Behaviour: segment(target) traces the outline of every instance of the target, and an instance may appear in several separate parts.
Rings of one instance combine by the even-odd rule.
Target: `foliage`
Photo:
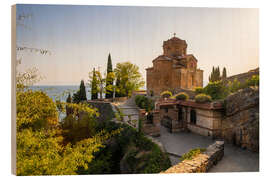
[[[235,78],[233,82],[229,81],[228,84],[229,89],[231,93],[233,93],[239,90],[239,88],[240,90],[242,86],[240,82],[236,79]]]
[[[123,109],[121,109],[117,107],[116,106],[117,112],[115,112],[115,116],[118,121],[123,121],[124,120],[123,117],[124,119],[124,114],[122,110]]]
[[[195,101],[198,103],[202,103],[211,102],[212,100],[211,96],[201,93],[201,94],[196,95],[195,97]]]
[[[99,71],[101,70],[95,70],[94,68],[93,72],[90,72],[89,75],[89,79],[91,87],[92,87],[93,85],[94,89],[91,89],[91,93],[94,93],[94,96],[91,96],[95,99],[97,99],[98,95],[97,96],[98,92],[101,100],[102,98],[103,93],[114,95],[112,94],[113,92],[115,87],[114,87],[113,83],[115,76],[114,72],[109,72],[108,74],[102,75],[103,74]]]
[[[89,75],[91,90],[91,100],[94,100],[98,98],[98,84],[96,74],[95,67],[92,72],[92,76],[90,71]]]
[[[28,90],[24,92],[18,91],[16,94],[16,99],[17,105],[16,103],[17,120],[16,125],[17,123],[17,131],[23,128],[32,128],[37,129],[46,128],[54,126],[56,126],[58,122],[58,117],[57,108],[54,102],[45,93],[41,91],[36,91]]]
[[[73,95],[72,99],[74,103],[78,103],[84,101],[88,100],[87,99],[86,96],[86,92],[84,82],[82,79],[81,81],[79,90],[75,93]]]
[[[160,93],[161,97],[166,98],[168,98],[172,96],[172,92],[171,92],[167,90],[165,92],[164,90],[161,94]]]
[[[207,151],[206,150],[205,148],[196,148],[189,151],[189,152],[182,155],[180,159],[180,160],[184,161],[182,160],[190,160],[194,158],[196,156],[202,153],[203,152]]]
[[[217,81],[213,82],[209,82],[207,86],[204,89],[205,94],[210,95],[213,100],[216,100],[225,98],[229,93],[229,88],[221,81]]]
[[[106,83],[105,90],[106,88],[106,93],[105,97],[108,98],[112,98],[113,96],[113,92],[114,90],[113,86],[114,76],[112,64],[111,56],[110,53],[108,57],[107,68]]]
[[[29,129],[25,129],[17,133],[17,175],[67,175],[76,174],[76,170],[80,167],[87,169],[89,164],[94,158],[93,153],[97,152],[101,148],[105,146],[103,144],[108,138],[120,132],[115,132],[110,134],[105,132],[106,131],[101,132],[92,138],[85,139],[79,142],[73,146],[69,144],[63,147],[61,144],[62,139],[61,136],[57,135],[57,131],[53,130],[46,130],[42,129],[39,131],[33,131],[30,127]]]
[[[151,99],[146,97],[146,96],[141,95],[137,95],[135,98],[135,102],[138,107],[142,109],[144,109],[148,112],[149,112],[154,109],[154,103]]]
[[[222,73],[222,80],[225,80],[227,77],[227,72],[225,67],[224,66]]]
[[[72,115],[72,109],[70,108],[66,105],[66,116],[70,115],[71,113]],[[66,103],[71,103],[72,101],[72,99],[70,93],[69,94],[66,100]]]
[[[209,77],[209,82],[213,82],[221,80],[219,67],[216,68],[213,66],[211,74]]]
[[[253,75],[251,78],[246,81],[247,86],[259,86],[259,75]]]
[[[144,83],[141,73],[139,71],[139,67],[136,65],[129,62],[125,62],[123,63],[117,63],[115,70],[114,70],[116,78],[116,97],[131,96],[132,92],[139,89],[139,88],[143,87]]]
[[[115,136],[114,147],[118,147],[116,151],[115,149],[113,154],[112,152],[112,156],[118,156],[118,160],[114,162],[119,166],[118,162],[123,159],[124,155],[126,160],[130,167],[130,173],[158,173],[167,169],[171,166],[170,160],[166,153],[162,152],[160,148],[154,143],[140,132],[133,128],[125,124],[117,124],[111,121],[108,121],[99,128],[108,130],[108,132],[114,129],[123,128],[123,129],[119,135]]]
[[[195,93],[198,94],[204,93],[204,88],[202,87],[196,87],[195,89]]]
[[[179,100],[184,100],[184,101],[189,99],[189,97],[187,93],[183,92],[179,93],[176,95],[175,96],[176,99]]]

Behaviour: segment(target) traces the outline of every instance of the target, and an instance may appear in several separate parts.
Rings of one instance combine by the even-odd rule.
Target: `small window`
[[[192,124],[196,124],[196,111],[192,109],[190,112],[190,123]]]

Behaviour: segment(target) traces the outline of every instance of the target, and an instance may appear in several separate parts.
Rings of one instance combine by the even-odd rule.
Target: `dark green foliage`
[[[189,97],[187,93],[182,92],[176,95],[175,96],[176,99],[179,100],[184,100],[184,101],[189,99]]]
[[[209,82],[213,82],[221,80],[220,72],[219,65],[217,68],[213,67],[211,74],[209,77]]]
[[[62,129],[63,129],[63,133],[64,141],[66,142],[70,142],[73,144],[83,139],[93,137],[97,132],[96,127],[97,129],[97,123],[95,119],[93,118],[90,119],[87,115],[82,113],[78,118],[78,119],[73,117],[72,115],[66,116],[61,123]]]
[[[204,93],[204,88],[202,87],[196,87],[195,89],[195,93],[198,94]]]
[[[74,103],[78,103],[84,101],[88,100],[87,99],[86,96],[86,92],[84,82],[82,79],[81,81],[79,90],[75,93],[74,93],[72,98]]]
[[[119,135],[114,138],[113,149],[111,144],[107,150],[111,152],[111,158],[116,158],[112,160],[107,160],[114,164],[109,167],[116,167],[120,168],[119,163],[125,155],[125,159],[129,166],[130,173],[158,173],[167,169],[171,166],[170,160],[166,153],[163,153],[159,147],[149,139],[145,137],[142,133],[131,127],[125,124],[118,124],[111,121],[107,121],[107,122],[99,125],[98,129],[104,129],[109,132],[116,129],[120,128],[124,128]],[[120,170],[111,169],[111,174],[120,173]],[[103,166],[108,167],[108,166],[104,160],[105,165]]]
[[[97,83],[97,79],[95,71],[95,67],[93,70],[93,74],[91,84],[91,100],[94,100],[98,98],[98,90]]]
[[[109,54],[107,64],[107,69],[106,84],[106,93],[105,97],[108,98],[112,98],[113,96],[113,91],[109,91],[108,88],[109,90],[108,86],[113,85],[113,80],[110,76],[109,78],[109,74],[113,72],[112,62],[110,52]]]
[[[225,66],[223,69],[222,76],[222,80],[225,80],[227,78],[227,74]]]
[[[211,96],[204,94],[199,94],[195,96],[195,101],[198,103],[202,103],[211,102],[212,100]]]
[[[141,95],[137,95],[135,98],[135,102],[138,107],[142,109],[144,109],[148,112],[149,112],[154,109],[154,103],[151,99],[146,97],[146,96]]]
[[[207,86],[204,89],[205,94],[210,95],[213,100],[223,99],[224,98],[229,94],[229,90],[227,86],[221,81],[215,81],[213,82],[209,82]]]
[[[115,97],[123,97],[126,96],[119,91],[115,91]],[[116,88],[120,88],[120,77],[117,77],[116,82]]]
[[[72,109],[70,107],[66,106],[66,116],[70,115],[71,113],[72,115]],[[72,101],[72,99],[70,93],[69,94],[66,100],[66,103],[71,103]]]
[[[80,100],[82,101],[86,101],[87,100],[85,87],[84,82],[85,81],[81,80],[80,87]]]

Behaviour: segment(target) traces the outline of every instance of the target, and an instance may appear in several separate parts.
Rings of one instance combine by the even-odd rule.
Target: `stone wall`
[[[222,158],[224,155],[224,142],[222,141],[216,141],[216,142],[208,147],[205,152],[200,154],[196,156],[190,160],[184,160],[178,164],[168,169],[164,172],[160,172],[163,173],[194,173],[205,172],[209,171],[212,166],[217,164]]]
[[[139,117],[142,122],[142,131],[145,135],[154,136],[160,136],[160,123],[159,112],[157,111],[152,111],[153,117],[152,122],[149,122],[149,120],[147,120],[147,117],[145,109],[140,109],[139,113]]]
[[[257,152],[259,151],[259,88],[255,87],[250,87],[241,90],[227,97],[225,101],[225,117],[222,121],[222,129],[220,135],[226,142],[231,143],[238,146]]]

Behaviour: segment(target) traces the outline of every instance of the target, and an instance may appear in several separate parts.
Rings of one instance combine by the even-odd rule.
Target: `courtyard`
[[[171,162],[173,166],[179,163],[181,155],[187,152],[192,149],[197,148],[206,148],[211,144],[215,142],[212,138],[198,135],[193,133],[184,132],[170,133],[165,127],[161,126],[161,133],[160,137],[156,137],[155,139],[162,143],[167,152],[170,156]],[[224,152],[224,156],[222,160],[215,166],[211,168],[209,172],[254,172],[259,171],[259,154],[246,150],[234,146],[230,144],[225,144]]]

